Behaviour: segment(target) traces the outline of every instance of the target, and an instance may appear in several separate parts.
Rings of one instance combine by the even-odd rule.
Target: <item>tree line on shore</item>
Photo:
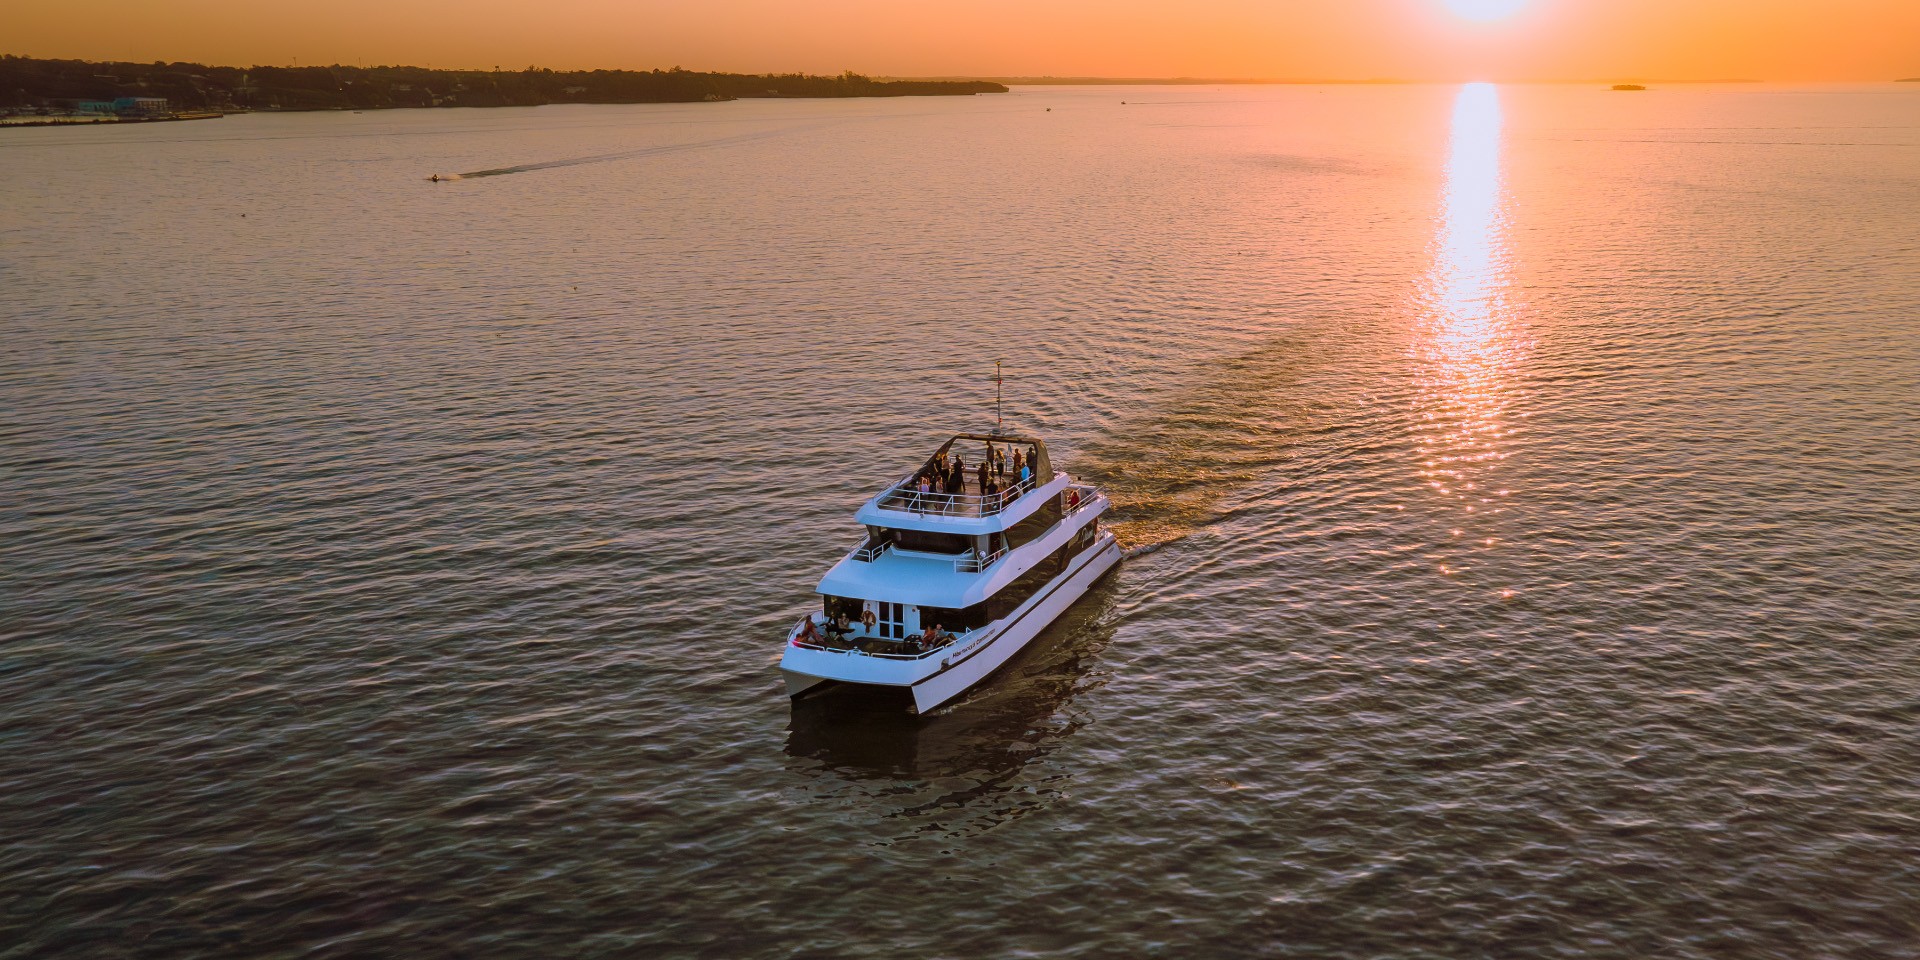
[[[122,97],[165,97],[174,110],[265,109],[298,110],[436,107],[530,106],[557,103],[653,103],[776,97],[868,97],[957,95],[1007,91],[1002,84],[979,81],[876,80],[850,71],[832,76],[800,74],[758,75],[698,72],[681,69],[561,71],[531,67],[520,70],[450,70],[402,66],[224,67],[182,62],[138,63],[43,59],[0,55],[0,104],[17,108],[56,108],[66,103]]]

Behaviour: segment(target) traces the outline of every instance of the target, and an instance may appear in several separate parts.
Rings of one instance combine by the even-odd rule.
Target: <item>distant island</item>
[[[182,62],[135,63],[45,59],[0,55],[0,106],[15,112],[74,111],[136,100],[149,112],[157,101],[168,112],[530,106],[560,103],[676,103],[758,98],[826,98],[966,95],[1008,92],[1005,85],[988,81],[878,80],[848,71],[839,75],[706,73],[681,69],[562,71],[529,67],[522,70],[450,70],[403,66],[224,67]]]
[[[1920,77],[1913,78],[1903,78],[1894,82],[1913,83],[1920,83]]]

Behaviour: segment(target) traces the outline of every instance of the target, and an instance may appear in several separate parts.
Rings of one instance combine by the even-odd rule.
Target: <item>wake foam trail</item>
[[[830,125],[832,121],[825,123],[806,124],[687,143],[669,144],[589,156],[558,159],[462,173],[441,179],[469,179],[632,159],[725,146],[755,141]]]
[[[1225,516],[1224,502],[1235,492],[1280,464],[1309,414],[1297,388],[1305,373],[1325,366],[1324,350],[1302,332],[1286,335],[1254,351],[1209,362],[1201,380],[1143,419],[1120,422],[1075,455],[1075,470],[1100,487],[1114,502],[1111,525],[1127,557],[1143,556],[1196,533]]]

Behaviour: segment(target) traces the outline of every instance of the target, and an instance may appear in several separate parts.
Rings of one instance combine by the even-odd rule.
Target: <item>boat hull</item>
[[[831,681],[827,678],[814,676],[783,668],[782,673],[785,682],[787,693],[790,698],[797,698],[811,690]]]
[[[990,642],[977,649],[958,654],[938,672],[911,686],[916,711],[924,714],[952,700],[981,682],[1025,648],[1037,635],[1082,597],[1093,583],[1113,567],[1122,555],[1113,534],[1104,533],[1095,545],[1075,558],[1071,570],[1012,614]]]

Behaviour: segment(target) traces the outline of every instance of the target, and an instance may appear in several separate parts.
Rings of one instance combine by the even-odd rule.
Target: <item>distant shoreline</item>
[[[82,126],[177,122],[223,118],[228,114],[217,112],[202,112],[155,116],[131,116],[127,117],[83,115],[35,116],[25,119],[14,117],[0,118],[0,128],[23,127]]]
[[[189,63],[56,60],[3,55],[0,66],[0,107],[16,113],[97,113],[105,102],[136,99],[154,104],[146,112],[193,113],[247,111],[297,111],[405,108],[532,106],[565,103],[629,104],[707,102],[749,99],[957,96],[1008,92],[1006,85],[982,80],[880,80],[848,71],[838,75],[706,73],[681,69],[561,71],[531,67],[519,70],[450,70],[405,66],[228,67]]]

